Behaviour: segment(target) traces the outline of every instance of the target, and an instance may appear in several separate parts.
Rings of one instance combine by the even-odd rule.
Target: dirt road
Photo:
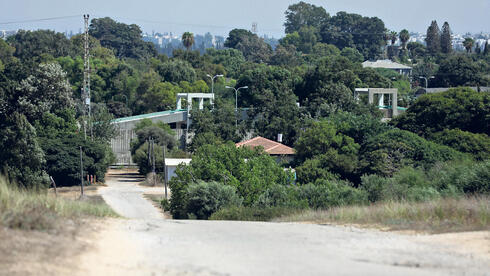
[[[142,194],[155,192],[155,188],[146,188],[138,186],[133,176],[115,175],[107,181],[108,187],[100,189],[100,193],[114,210],[128,219],[114,219],[101,222],[99,226],[101,230],[92,244],[94,249],[90,250],[81,257],[80,275],[486,275],[490,269],[490,260],[467,253],[455,252],[449,244],[431,241],[425,237],[403,235],[355,228],[321,225],[289,223],[237,222],[221,221],[197,221],[165,220],[163,216]]]

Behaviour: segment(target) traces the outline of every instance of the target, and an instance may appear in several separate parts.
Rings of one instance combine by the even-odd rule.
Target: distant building
[[[419,88],[415,93],[415,97],[418,97],[422,95],[427,94],[439,93],[444,92],[450,89],[451,88],[445,87],[441,88]],[[490,92],[490,87],[486,87],[480,86],[482,87],[468,87],[471,89],[477,92]]]
[[[273,141],[259,136],[236,144],[237,147],[241,147],[243,146],[253,148],[258,147],[262,147],[266,153],[276,158],[277,162],[288,162],[292,160],[295,153],[294,149],[278,142]]]
[[[412,71],[412,67],[408,66],[388,60],[379,60],[375,61],[366,61],[362,63],[363,67],[366,68],[381,68],[390,69],[395,71],[402,75],[406,75],[407,76],[411,75]]]

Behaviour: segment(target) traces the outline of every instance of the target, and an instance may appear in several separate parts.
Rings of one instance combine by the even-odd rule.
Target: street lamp
[[[428,78],[420,76],[418,77],[421,79],[425,79],[425,81],[426,87],[425,85],[426,89],[425,91],[427,94],[428,82]],[[429,79],[433,79],[435,78],[434,76],[430,76]]]
[[[210,79],[211,77],[212,87],[212,93],[214,93],[214,79],[218,77],[223,77],[223,75],[221,74],[213,76],[212,76],[208,74],[207,75]]]
[[[242,89],[246,89],[249,87],[247,86],[239,87],[238,89],[233,87],[227,86],[225,86],[225,88],[230,89],[234,89],[235,93],[235,111],[237,114],[237,95],[239,90]],[[237,118],[236,120],[236,129],[237,127]]]

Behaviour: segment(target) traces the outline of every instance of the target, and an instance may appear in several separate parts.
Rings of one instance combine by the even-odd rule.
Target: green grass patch
[[[90,197],[84,200],[72,200],[57,198],[50,196],[44,191],[32,191],[20,190],[9,183],[5,178],[0,176],[0,225],[11,228],[18,228],[28,230],[46,230],[54,228],[64,219],[71,219],[75,220],[87,217],[117,217],[118,215],[99,197]]]
[[[435,233],[486,230],[490,230],[490,197],[486,196],[478,197],[442,198],[424,202],[400,202],[394,201],[386,202],[382,202],[367,206],[348,206],[332,208],[327,210],[305,210],[275,219],[275,221],[286,222],[302,222],[325,223],[350,224],[387,227],[391,230],[414,230]]]

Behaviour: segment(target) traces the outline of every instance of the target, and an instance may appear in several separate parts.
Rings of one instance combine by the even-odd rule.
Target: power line
[[[4,22],[0,22],[0,25],[5,25],[23,23],[38,22],[45,21],[49,21],[62,19],[75,18],[82,16],[83,15],[73,15],[69,16],[52,17],[48,18],[32,19],[16,21]]]

